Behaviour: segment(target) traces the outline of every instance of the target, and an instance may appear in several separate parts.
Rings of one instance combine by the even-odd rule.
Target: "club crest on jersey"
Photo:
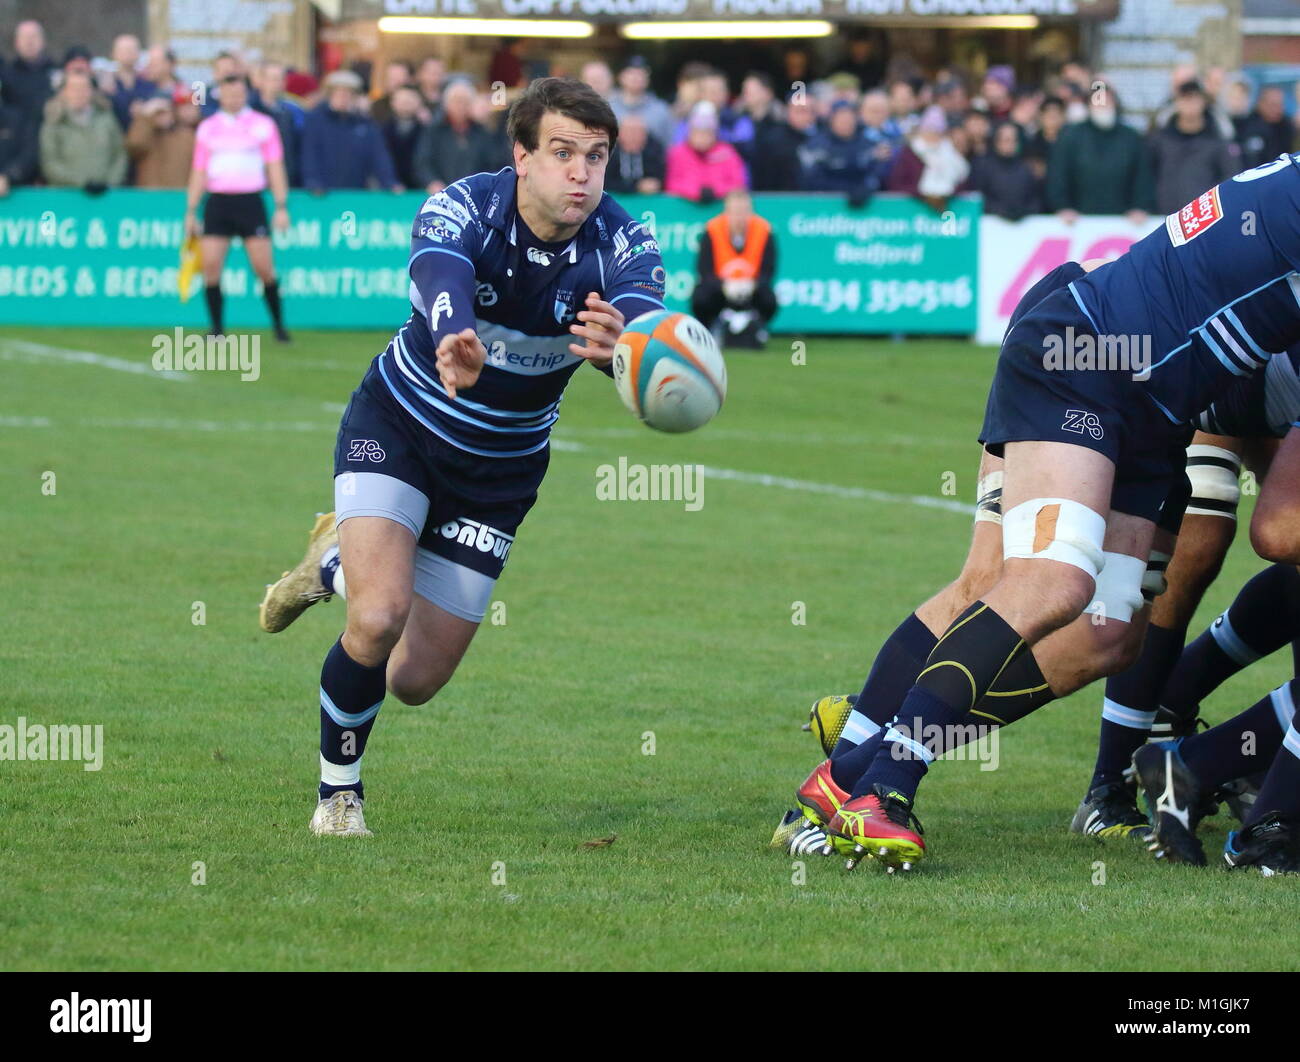
[[[572,291],[561,290],[556,292],[553,309],[555,319],[558,324],[564,324],[574,319],[575,313],[572,304],[574,296]]]
[[[1219,221],[1224,216],[1217,185],[1203,194],[1176,213],[1166,216],[1166,225],[1171,241],[1175,247],[1181,246],[1197,236]]]

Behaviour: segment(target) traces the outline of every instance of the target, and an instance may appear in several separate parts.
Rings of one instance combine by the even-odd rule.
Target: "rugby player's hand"
[[[486,349],[473,330],[466,328],[460,332],[443,335],[436,352],[436,364],[441,382],[450,397],[455,398],[458,389],[469,389],[476,383],[486,359]]]
[[[585,345],[571,342],[569,349],[575,355],[586,359],[598,368],[606,368],[612,361],[616,342],[623,329],[625,321],[621,312],[608,302],[603,301],[596,292],[590,292],[586,299],[587,309],[577,313],[577,323],[570,326],[570,332],[585,339]]]

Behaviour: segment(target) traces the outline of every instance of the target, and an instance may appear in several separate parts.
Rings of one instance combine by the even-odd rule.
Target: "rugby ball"
[[[613,375],[621,400],[634,415],[656,430],[674,433],[696,430],[716,415],[726,396],[726,369],[721,352],[711,332],[693,316],[669,310],[656,310],[639,316],[627,324],[616,342],[612,363]]]

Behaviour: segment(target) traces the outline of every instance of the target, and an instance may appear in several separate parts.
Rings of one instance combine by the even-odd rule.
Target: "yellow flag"
[[[199,271],[201,263],[198,236],[190,236],[184,242],[181,249],[181,261],[178,276],[178,286],[180,299],[183,303],[188,300],[193,277]]]

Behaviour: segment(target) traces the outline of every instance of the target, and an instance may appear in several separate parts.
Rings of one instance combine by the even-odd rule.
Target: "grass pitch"
[[[971,518],[939,506],[974,502],[978,428],[995,352],[959,342],[814,341],[799,366],[779,339],[763,354],[730,356],[730,399],[716,422],[692,436],[658,436],[629,419],[605,376],[581,369],[566,396],[549,475],[496,592],[506,622],[485,625],[453,684],[424,709],[386,702],[365,759],[371,841],[322,841],[306,831],[315,796],[319,664],[343,623],[340,602],[314,608],[282,636],[262,635],[255,619],[263,585],[297,560],[314,512],[329,508],[333,437],[342,405],[386,335],[299,332],[288,349],[264,337],[258,382],[208,373],[172,381],[147,372],[152,337],[144,332],[9,330],[0,335],[0,535],[0,722],[103,724],[103,770],[66,762],[0,762],[0,966],[6,969],[1297,969],[1296,882],[1155,864],[1138,844],[1094,841],[1065,832],[1090,772],[1100,708],[1096,686],[1004,732],[997,771],[966,761],[938,764],[920,792],[932,857],[907,879],[813,857],[801,865],[765,847],[775,822],[818,754],[799,726],[815,695],[857,690],[875,649],[906,612],[958,570]],[[709,465],[702,510],[671,502],[597,501],[597,468],[632,461]],[[1290,676],[1282,653],[1230,681],[1208,705],[1217,721]],[[1198,630],[1260,566],[1241,535],[1193,630]],[[1204,828],[1212,860],[1227,813]]]

